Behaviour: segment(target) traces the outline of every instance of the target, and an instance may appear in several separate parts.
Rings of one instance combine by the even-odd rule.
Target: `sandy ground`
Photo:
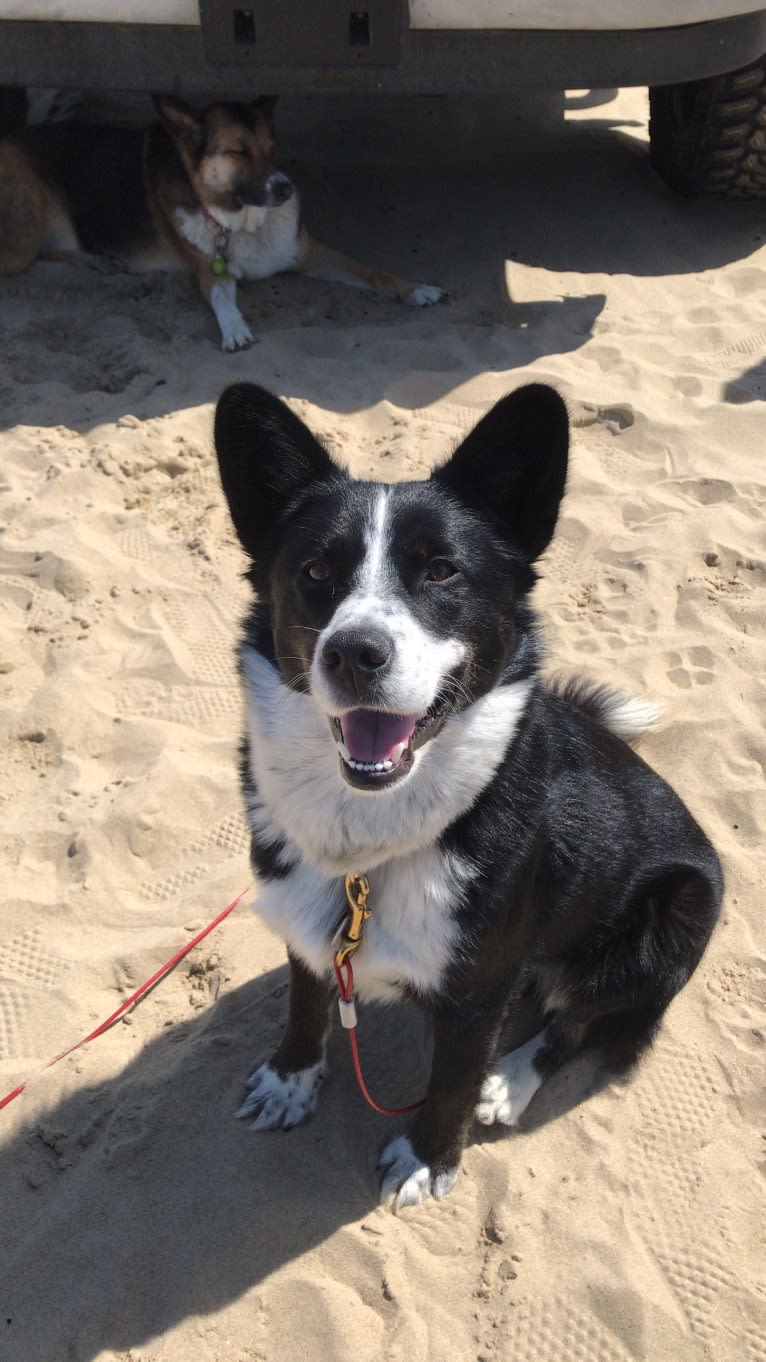
[[[451,303],[422,313],[298,278],[250,288],[243,307],[259,341],[249,353],[221,355],[214,321],[184,277],[128,278],[46,263],[0,285],[2,837],[5,886],[0,921],[0,1091],[30,1077],[29,1089],[0,1115],[0,1354],[6,1362],[374,1362],[495,1362],[765,1362],[763,1224],[763,923],[766,293],[763,207],[681,203],[655,181],[646,158],[645,97],[631,92],[520,115],[498,102],[284,103],[284,163],[300,182],[313,234],[382,266],[449,288]],[[584,1058],[550,1082],[513,1135],[475,1138],[451,1197],[396,1216],[377,1205],[376,1154],[397,1123],[368,1112],[357,1093],[341,1033],[331,1041],[332,1072],[317,1119],[287,1136],[254,1135],[233,1119],[247,1067],[275,1044],[286,1007],[283,950],[244,905],[122,1024],[50,1070],[44,1062],[91,1029],[248,883],[247,844],[235,771],[241,711],[232,650],[244,597],[241,561],[210,457],[212,404],[228,381],[249,377],[275,388],[360,475],[396,478],[424,473],[496,397],[529,377],[553,381],[569,400],[574,424],[572,471],[562,519],[537,592],[554,670],[584,672],[663,702],[666,717],[642,750],[688,801],[722,853],[728,888],[724,918],[698,974],[671,1009],[657,1046],[628,1085],[610,1083]],[[427,1029],[414,1011],[364,1010],[360,1035],[371,1087],[390,1103],[417,1097],[427,1069]]]

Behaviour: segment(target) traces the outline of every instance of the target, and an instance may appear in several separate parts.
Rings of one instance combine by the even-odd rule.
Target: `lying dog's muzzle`
[[[267,178],[265,188],[267,197],[266,202],[272,206],[280,206],[293,197],[294,187],[292,181],[280,171]]]

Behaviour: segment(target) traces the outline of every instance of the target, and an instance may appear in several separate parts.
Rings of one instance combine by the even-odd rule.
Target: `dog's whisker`
[[[293,691],[297,690],[303,685],[307,685],[309,681],[309,673],[303,672],[297,675],[287,683],[287,688]]]

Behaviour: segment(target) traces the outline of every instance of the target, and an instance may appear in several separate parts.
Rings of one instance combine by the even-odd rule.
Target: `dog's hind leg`
[[[721,885],[717,862],[711,860],[708,873],[694,866],[672,866],[648,881],[616,924],[612,937],[595,937],[590,952],[581,953],[577,963],[549,971],[546,1003],[552,1015],[548,1026],[530,1041],[496,1061],[482,1088],[475,1115],[481,1123],[515,1125],[542,1082],[583,1048],[596,1049],[612,1072],[626,1072],[653,1041],[668,1003],[687,981],[699,961],[718,913]]]
[[[483,1084],[475,1112],[477,1120],[484,1125],[501,1124],[514,1126],[546,1078],[546,1071],[535,1062],[545,1051],[549,1041],[549,1028],[546,1028],[523,1045],[497,1059]]]
[[[483,1084],[475,1112],[476,1119],[483,1125],[501,1124],[514,1127],[546,1079],[571,1058],[580,1049],[588,1028],[573,1021],[564,1014],[554,1016],[544,1029],[524,1044],[497,1059]]]
[[[292,268],[311,276],[364,289],[390,299],[404,302],[414,306],[428,306],[447,298],[446,291],[436,286],[407,281],[385,272],[374,269],[354,259],[314,241],[305,232],[301,235],[299,260]]]

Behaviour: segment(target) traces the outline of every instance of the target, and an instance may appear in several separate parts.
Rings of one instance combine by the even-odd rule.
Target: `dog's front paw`
[[[236,1114],[238,1118],[253,1118],[250,1129],[259,1130],[289,1129],[309,1120],[316,1111],[318,1090],[326,1068],[322,1062],[301,1071],[280,1075],[268,1061],[260,1066],[247,1081],[248,1094]]]
[[[424,284],[419,284],[414,287],[404,300],[408,305],[424,307],[433,305],[448,298],[448,292],[440,287]]]
[[[452,1188],[457,1175],[457,1167],[445,1169],[434,1172],[418,1158],[408,1137],[403,1135],[394,1138],[382,1151],[379,1162],[381,1173],[381,1201],[393,1195],[393,1210],[397,1212],[404,1207],[418,1205],[431,1194],[436,1200],[442,1200]]]
[[[241,319],[222,335],[222,348],[224,352],[234,352],[248,348],[254,343],[254,336],[244,320]]]

